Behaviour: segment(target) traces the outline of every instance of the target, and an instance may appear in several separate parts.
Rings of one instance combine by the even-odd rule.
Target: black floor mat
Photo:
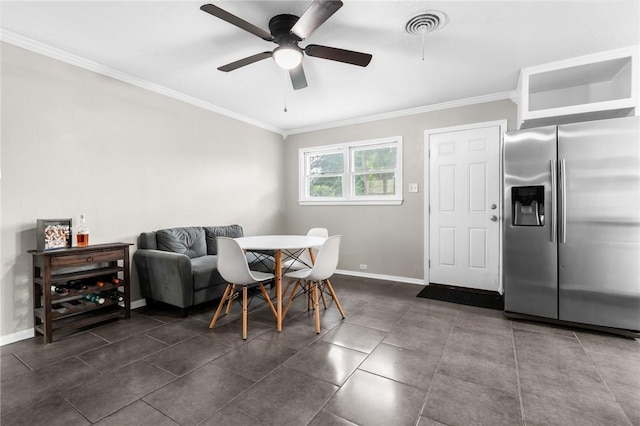
[[[418,293],[417,297],[432,299],[461,304],[499,310],[504,310],[504,300],[503,296],[495,292],[459,287],[437,284],[430,284]]]

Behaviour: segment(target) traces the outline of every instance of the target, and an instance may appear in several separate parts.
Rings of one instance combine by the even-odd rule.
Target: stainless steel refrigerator
[[[503,248],[505,311],[586,324],[636,331],[640,331],[640,152],[639,117],[628,117],[537,128],[506,133],[504,141],[504,195]]]

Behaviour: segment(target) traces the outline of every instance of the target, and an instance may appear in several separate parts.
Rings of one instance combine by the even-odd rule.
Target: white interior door
[[[428,134],[429,152],[429,262],[429,282],[494,291],[500,291],[499,269],[500,253],[500,149],[501,131],[500,124],[482,127]]]

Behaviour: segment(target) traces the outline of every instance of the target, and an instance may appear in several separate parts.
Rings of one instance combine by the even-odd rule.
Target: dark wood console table
[[[114,318],[130,318],[130,272],[129,243],[111,243],[45,251],[30,250],[33,259],[34,311],[34,327],[36,332],[43,335],[46,343],[52,342],[54,332],[73,329],[78,329]]]

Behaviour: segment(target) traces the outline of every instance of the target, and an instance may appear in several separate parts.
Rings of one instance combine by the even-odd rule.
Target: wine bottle
[[[121,280],[115,277],[111,279],[111,284],[116,287],[120,285],[121,281]],[[98,287],[104,287],[110,282],[101,280],[96,283]]]
[[[51,291],[58,294],[67,294],[69,293],[69,289],[65,287],[56,285],[51,285]]]
[[[105,303],[105,299],[98,294],[86,294],[82,296],[84,297],[83,298],[95,303],[99,304],[103,304]]]
[[[75,290],[85,290],[89,287],[80,280],[75,280],[73,281],[68,281],[65,285],[65,287]]]
[[[124,301],[124,297],[118,292],[117,291],[114,291],[110,292],[102,292],[101,295],[105,297],[113,300],[117,300],[118,302],[122,302]]]

